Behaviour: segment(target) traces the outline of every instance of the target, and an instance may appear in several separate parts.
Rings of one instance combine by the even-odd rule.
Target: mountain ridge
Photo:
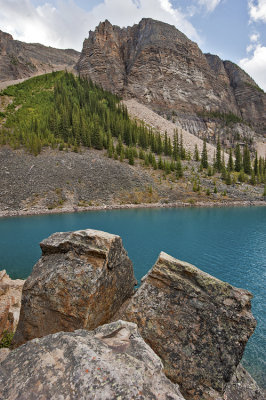
[[[146,18],[131,27],[123,28],[113,25],[107,20],[99,24],[94,31],[90,31],[88,38],[84,40],[83,49],[77,65],[77,70],[82,76],[89,77],[104,88],[127,98],[135,98],[160,113],[174,113],[181,117],[184,114],[196,117],[200,112],[219,112],[223,114],[233,113],[239,118],[253,125],[258,133],[264,133],[266,129],[266,95],[258,86],[253,79],[235,64],[229,61],[223,61],[217,56],[203,53],[195,42],[191,41],[181,32],[173,26],[150,18]]]
[[[62,50],[51,47],[48,47],[38,43],[26,43],[13,39],[12,35],[0,30],[0,82],[10,81],[27,78],[36,75],[51,72],[54,70],[63,69],[72,69],[77,62],[80,54],[78,51],[71,49]]]

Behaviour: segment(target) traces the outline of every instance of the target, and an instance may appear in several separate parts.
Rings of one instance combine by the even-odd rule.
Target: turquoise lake
[[[26,278],[31,272],[33,266],[40,256],[39,242],[56,231],[68,231],[89,228],[102,230],[120,235],[134,265],[135,275],[139,281],[154,264],[161,250],[173,256],[191,263],[212,275],[235,286],[250,290],[253,294],[252,309],[258,323],[256,330],[249,342],[245,352],[243,363],[261,386],[266,387],[266,348],[265,344],[266,332],[265,304],[266,262],[266,207],[253,207],[255,208],[171,209],[138,209],[120,210],[39,216],[6,218],[0,219],[0,269],[5,269],[12,278]]]

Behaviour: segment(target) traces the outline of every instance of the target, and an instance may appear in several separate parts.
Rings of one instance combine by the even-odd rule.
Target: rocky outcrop
[[[87,77],[100,84],[106,89],[118,93],[124,97],[135,98],[141,102],[150,106],[154,111],[169,114],[174,113],[177,119],[185,114],[195,116],[199,113],[217,111],[222,114],[232,113],[239,117],[245,119],[260,128],[266,114],[266,94],[261,91],[255,83],[247,74],[234,64],[225,63],[217,56],[203,54],[198,46],[173,26],[146,18],[133,27],[121,28],[112,25],[109,21],[101,22],[94,32],[90,32],[88,38],[84,40],[83,49],[77,67],[80,74]],[[243,91],[243,85],[250,90]],[[235,71],[237,67],[239,71],[238,75]]]
[[[26,281],[23,289],[21,314],[18,326],[13,342],[15,347],[34,338],[61,331],[73,331],[80,328],[93,329],[109,321],[126,299],[133,294],[135,281],[132,264],[123,247],[121,237],[107,233],[88,229],[89,230],[54,234],[40,244],[42,251],[42,257],[33,268],[33,272]]]
[[[84,330],[78,330],[72,333],[61,332],[31,341],[11,352],[0,365],[0,383],[2,399],[9,400],[73,399],[119,399],[123,400],[136,399],[185,400],[179,391],[178,386],[170,382],[163,373],[163,366],[159,358],[142,339],[138,332],[135,324],[118,321],[111,324],[103,326],[91,332]]]
[[[78,60],[80,53],[72,49],[62,50],[44,46],[40,44],[31,44],[18,41],[13,39],[13,38],[10,34],[0,31],[0,82],[20,79],[43,73],[47,73],[55,70],[69,68],[73,68]]]
[[[183,394],[186,399],[205,400],[214,399],[213,392],[222,396],[240,361],[246,344],[255,328],[256,322],[251,313],[251,295],[248,291],[235,288],[201,271],[189,264],[178,260],[162,252],[155,265],[143,280],[142,284],[136,293],[122,308],[116,317],[136,323],[142,336],[164,363],[164,369],[167,376],[174,382],[178,383]]]
[[[252,78],[245,73],[242,69],[235,64],[229,61],[225,61],[224,64],[227,73],[229,77],[231,86],[233,89],[237,104],[240,111],[243,119],[253,124],[258,128],[261,133],[266,134],[266,94],[259,87]]]
[[[19,320],[21,301],[22,289],[25,281],[20,279],[14,280],[10,279],[5,270],[1,270],[0,273],[0,341],[4,331],[13,332],[15,331]]]

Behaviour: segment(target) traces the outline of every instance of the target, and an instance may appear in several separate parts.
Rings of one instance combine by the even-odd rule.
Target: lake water
[[[75,230],[89,228],[102,230],[120,235],[134,265],[135,274],[138,280],[153,266],[161,250],[175,257],[193,264],[212,275],[237,287],[248,289],[253,293],[252,309],[258,323],[255,333],[250,340],[246,349],[243,364],[261,385],[266,387],[265,373],[266,369],[266,351],[265,347],[266,329],[265,312],[266,238],[266,207],[253,207],[255,208],[154,209],[136,209],[39,216],[6,218],[0,219],[0,269],[5,268],[12,278],[26,278],[31,272],[33,266],[40,256],[39,242],[54,232]]]

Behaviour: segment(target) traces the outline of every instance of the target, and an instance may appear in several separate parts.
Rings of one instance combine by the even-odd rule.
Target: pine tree
[[[121,133],[118,138],[118,142],[116,148],[117,154],[121,155],[119,154],[121,154],[121,149],[122,151],[123,145],[121,135]]]
[[[173,157],[176,162],[179,156],[179,150],[178,133],[176,129],[174,133],[173,151]]]
[[[194,156],[194,160],[197,161],[199,161],[199,153],[198,148],[196,143],[195,145]]]
[[[227,170],[230,172],[234,170],[234,166],[232,153],[232,149],[230,147],[229,160],[228,158]]]
[[[122,146],[120,153],[120,157],[119,158],[120,162],[124,162],[123,161],[125,157],[124,147]]]
[[[259,171],[258,160],[257,151],[256,151],[254,163],[254,172],[257,177]]]
[[[221,149],[220,138],[218,138],[216,149],[216,161],[215,166],[218,172],[221,172],[222,168],[222,162],[221,153]]]
[[[242,167],[242,159],[241,155],[240,146],[239,144],[236,145],[235,154],[235,171],[240,172]]]
[[[161,156],[160,155],[158,162],[158,168],[162,170],[163,168],[163,164]]]
[[[132,147],[131,148],[130,146],[128,155],[129,163],[130,165],[134,165],[134,155]]]
[[[154,155],[153,154],[152,163],[153,169],[156,170],[158,168],[156,160]]]
[[[171,156],[173,151],[172,147],[171,140],[172,139],[168,138],[168,142],[167,151],[169,156]]]
[[[186,153],[185,149],[183,145],[183,136],[181,133],[180,148],[180,156],[182,160],[185,160],[186,158]]]
[[[108,150],[108,157],[111,158],[113,157],[113,146],[114,148],[113,143],[113,141],[111,140],[109,141]]]
[[[182,165],[180,160],[179,159],[176,163],[176,175],[177,179],[181,178],[183,175],[183,170]]]
[[[167,133],[165,130],[164,139],[164,155],[167,156],[168,154],[168,140]]]
[[[226,177],[225,181],[227,185],[231,185],[232,183],[231,175],[229,171],[226,172]]]
[[[243,152],[243,168],[245,173],[250,175],[251,173],[251,166],[250,153],[247,143],[246,145]]]
[[[202,167],[207,169],[208,167],[208,157],[206,141],[204,138],[202,153],[201,156],[201,163]]]

